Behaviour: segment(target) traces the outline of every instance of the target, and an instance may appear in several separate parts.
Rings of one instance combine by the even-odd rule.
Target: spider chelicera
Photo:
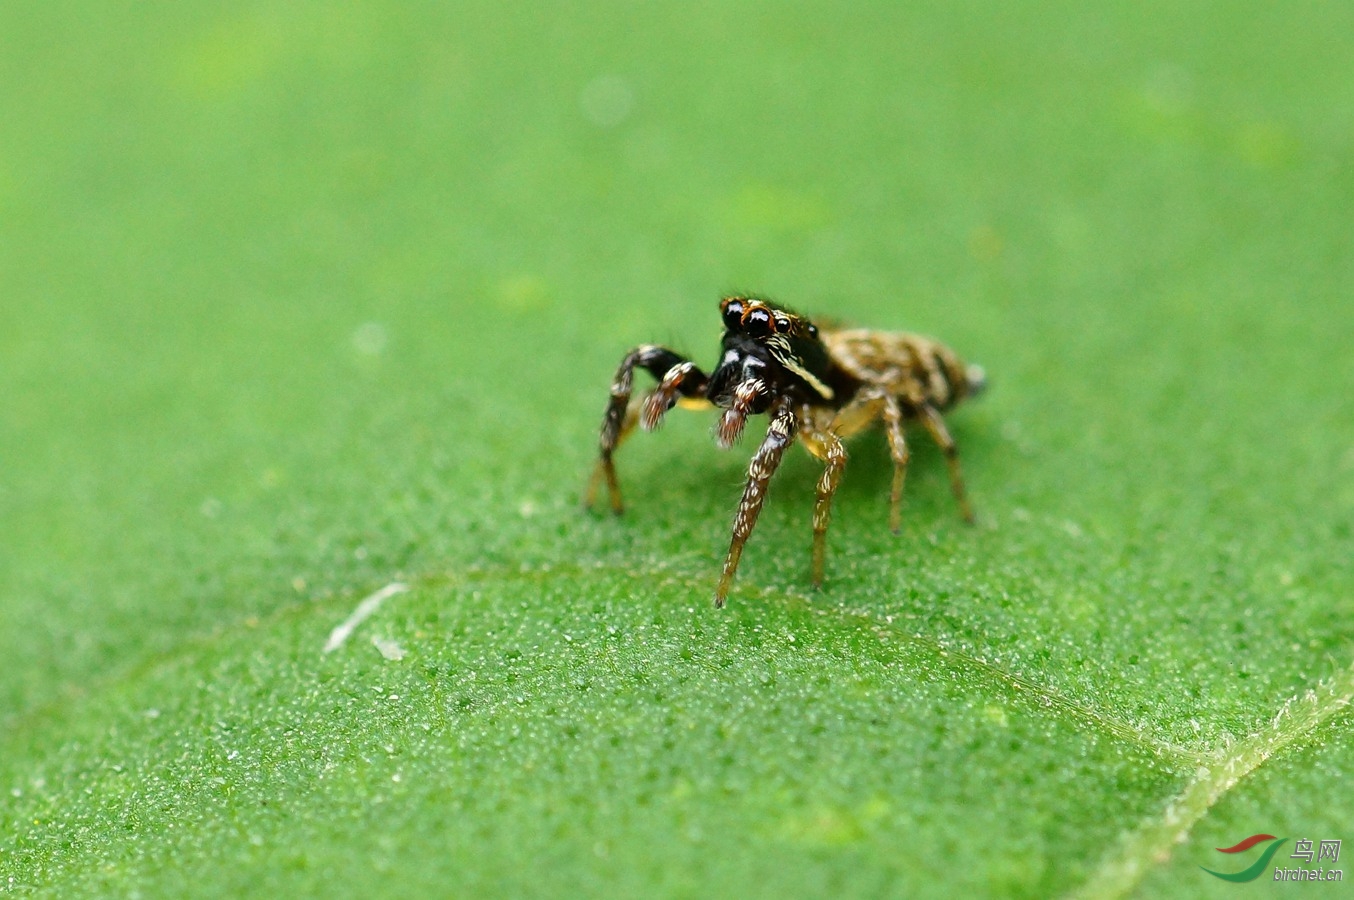
[[[951,349],[926,336],[859,329],[820,329],[807,318],[763,299],[735,295],[720,302],[724,330],[720,362],[708,376],[681,354],[660,346],[642,345],[626,354],[615,376],[601,431],[600,458],[587,492],[586,504],[592,508],[602,481],[607,485],[612,511],[624,511],[612,455],[637,424],[651,432],[674,405],[724,409],[714,431],[718,445],[726,449],[739,438],[749,415],[767,413],[770,427],[750,463],[747,483],[735,517],[731,542],[715,592],[715,606],[724,604],[746,542],[754,528],[771,479],[788,447],[797,438],[825,467],[818,484],[813,517],[812,579],[815,587],[821,586],[831,501],[841,479],[847,456],[841,440],[882,421],[894,464],[889,525],[896,534],[900,528],[900,505],[909,453],[903,423],[918,421],[946,455],[953,491],[965,521],[975,520],[965,492],[955,444],[940,414],[985,387],[983,369],[963,363]],[[646,369],[660,383],[642,401],[631,404],[634,368]]]

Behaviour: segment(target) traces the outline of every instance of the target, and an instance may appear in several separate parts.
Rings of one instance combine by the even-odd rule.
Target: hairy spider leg
[[[730,407],[725,410],[716,426],[715,433],[717,445],[722,449],[727,449],[733,445],[742,434],[747,418],[756,402],[766,391],[766,387],[760,380],[752,379],[740,383],[734,390]]]
[[[817,486],[817,493],[813,516],[812,583],[816,588],[822,585],[825,564],[826,536],[830,519],[832,499],[840,483],[848,455],[841,440],[831,429],[817,429],[811,423],[811,419],[805,417],[806,425],[802,432],[803,443],[810,453],[826,464]]]
[[[609,403],[605,413],[599,440],[600,456],[585,497],[585,505],[590,508],[594,506],[601,483],[606,482],[612,511],[619,516],[624,510],[613,460],[614,451],[631,431],[638,420],[638,415],[629,406],[633,383],[633,372],[636,367],[645,369],[661,383],[674,367],[689,366],[689,371],[678,380],[677,390],[684,396],[702,396],[708,379],[684,357],[669,349],[653,345],[643,345],[630,351],[623,359],[613,380]]]
[[[677,402],[679,394],[686,397],[703,397],[708,385],[708,377],[690,361],[684,361],[673,366],[663,375],[659,385],[644,401],[640,418],[640,425],[646,431],[654,431],[661,425],[663,417]]]
[[[750,462],[747,483],[736,514],[730,546],[715,593],[715,607],[723,607],[745,544],[753,530],[762,507],[769,482],[779,465],[786,449],[793,442],[798,426],[797,419],[788,399],[782,398],[769,410],[771,419],[766,436]]]
[[[890,528],[896,535],[901,529],[901,501],[905,485],[906,469],[910,459],[910,449],[905,437],[904,423],[905,417],[904,409],[898,398],[882,386],[874,385],[863,389],[848,403],[836,413],[829,426],[830,430],[840,438],[848,438],[882,420],[884,427],[894,468],[890,498]]]
[[[584,502],[586,508],[591,509],[595,506],[598,491],[602,482],[606,481],[611,509],[614,514],[619,515],[624,511],[618,480],[611,454],[629,435],[638,423],[638,412],[632,409],[624,409],[619,422],[612,430],[610,436],[604,431],[603,442],[609,445],[609,449],[604,449],[589,481]],[[604,425],[604,430],[610,423],[609,415]]]
[[[890,529],[895,535],[901,532],[901,502],[905,482],[906,470],[910,457],[910,450],[906,442],[903,424],[903,412],[896,398],[890,395],[885,398],[883,416],[887,438],[894,467],[890,501]]]
[[[968,500],[958,458],[957,446],[938,411],[929,403],[922,403],[916,407],[917,415],[933,439],[945,455],[949,470],[952,489],[965,521],[971,524],[975,522],[974,514]]]

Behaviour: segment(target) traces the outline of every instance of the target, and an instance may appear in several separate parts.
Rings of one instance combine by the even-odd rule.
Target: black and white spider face
[[[831,403],[835,392],[825,383],[830,362],[825,348],[818,337],[818,329],[805,317],[752,298],[730,297],[722,301],[721,310],[725,331],[722,342],[722,356],[711,377],[707,396],[716,405],[729,409],[737,408],[753,414],[764,412],[778,396],[790,392],[802,393],[802,399],[818,403]]]

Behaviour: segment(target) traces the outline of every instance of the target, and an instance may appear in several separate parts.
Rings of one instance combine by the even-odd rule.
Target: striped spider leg
[[[585,506],[594,507],[601,483],[606,482],[611,510],[619,516],[624,509],[613,459],[614,452],[638,423],[649,432],[657,428],[663,416],[677,401],[678,397],[703,398],[709,378],[688,359],[664,347],[644,344],[627,353],[620,364],[612,383],[610,397],[601,429],[599,443],[600,455],[585,497]],[[637,409],[630,404],[634,370],[638,367],[647,370],[660,384]]]

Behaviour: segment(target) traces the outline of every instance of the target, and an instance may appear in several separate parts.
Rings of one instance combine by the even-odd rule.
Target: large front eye
[[[723,320],[727,329],[734,331],[740,330],[741,322],[744,309],[741,301],[734,299],[726,300],[723,310]]]
[[[764,337],[770,334],[772,330],[772,317],[766,309],[760,308],[754,308],[747,313],[742,323],[745,331],[748,335],[754,338]]]

